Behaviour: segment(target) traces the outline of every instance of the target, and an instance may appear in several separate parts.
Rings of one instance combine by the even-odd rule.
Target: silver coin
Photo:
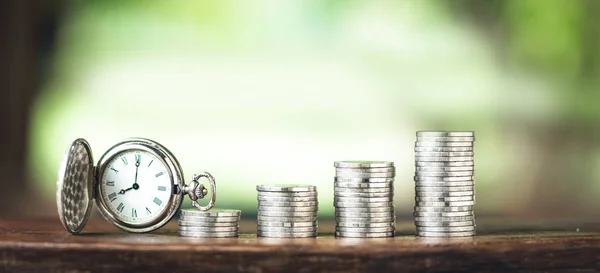
[[[473,137],[475,136],[475,132],[473,131],[417,131],[416,134],[417,137]]]
[[[385,217],[371,218],[351,217],[335,217],[336,224],[337,223],[379,223],[386,222],[388,223],[395,222],[396,219],[394,215],[393,217]]]
[[[317,220],[318,220],[316,216],[314,217],[282,217],[264,216],[258,215],[257,217],[257,221],[264,222],[313,222]]]
[[[469,156],[470,157],[474,156],[474,152],[415,152],[415,156],[420,157],[465,157]]]
[[[470,147],[415,147],[414,150],[416,152],[471,152],[474,150],[472,146]]]
[[[186,237],[208,238],[221,238],[236,237],[240,236],[238,232],[207,232],[195,232],[181,231],[181,230],[177,233],[181,236]]]
[[[475,205],[475,201],[467,201],[447,202],[422,202],[416,201],[415,204],[417,206],[423,206],[434,207],[438,206],[445,207],[462,206]]]
[[[276,232],[258,231],[256,236],[262,237],[283,238],[303,238],[316,237],[318,234],[318,232],[296,232],[292,233],[280,232]]]
[[[317,197],[318,195],[316,191],[312,192],[273,192],[257,191],[257,195],[263,197]]]
[[[367,208],[363,208],[351,207],[353,208],[336,207],[335,210],[336,212],[355,213],[374,213],[389,212],[393,212],[395,208],[396,207],[392,206],[390,207],[383,207]]]
[[[474,191],[453,192],[445,192],[425,191],[424,192],[418,191],[420,192],[416,192],[416,196],[419,197],[453,197],[470,196],[474,196]]]
[[[415,175],[414,180],[420,182],[447,182],[468,181],[473,181],[474,177],[473,176],[469,176],[447,177],[428,177],[416,176]]]
[[[317,226],[305,227],[277,227],[261,226],[257,226],[257,231],[266,232],[271,232],[292,233],[313,232],[318,232],[318,228]]]
[[[393,196],[383,197],[362,198],[358,197],[342,197],[334,196],[334,202],[351,202],[362,203],[383,202],[393,202]]]
[[[179,226],[196,226],[217,227],[237,227],[239,226],[239,222],[205,222],[191,221],[187,221],[179,220],[178,222]]]
[[[335,163],[334,161],[334,166],[340,168],[378,168],[393,167],[394,163],[390,161],[336,161]]]
[[[348,232],[336,231],[335,234],[336,237],[340,237],[361,238],[377,238],[390,237],[394,237],[395,233],[393,232],[388,232],[368,233]]]
[[[414,217],[415,222],[459,222],[470,221],[474,221],[475,217],[472,215],[468,216],[462,216],[442,217]]]
[[[415,167],[415,171],[420,172],[455,172],[470,171],[474,171],[474,166],[453,167],[417,167],[419,166]]]
[[[462,196],[442,197],[421,196],[419,196],[415,197],[415,201],[420,202],[449,202],[470,201],[475,201],[475,199],[473,195],[469,195],[471,196]]]
[[[449,162],[447,161],[443,162],[439,162],[425,161],[427,162],[419,161],[415,161],[415,166],[420,167],[459,167],[470,166],[474,166],[474,161],[463,161]]]
[[[419,186],[415,187],[416,192],[457,192],[474,191],[474,187],[472,186],[460,186],[440,187],[426,187]]]
[[[449,172],[445,171],[439,172],[419,171],[415,171],[415,175],[419,177],[456,177],[473,176],[475,172],[471,171],[467,171]]]
[[[241,221],[239,216],[235,217],[202,217],[185,215],[181,215],[179,219],[183,221],[196,222],[205,222],[209,223],[218,222],[237,222]]]
[[[335,191],[335,187],[352,188],[386,188],[391,186],[391,183],[365,183],[345,182],[334,182],[334,189]]]
[[[392,183],[394,182],[394,178],[357,178],[339,177],[335,177],[334,180],[336,182],[358,183]]]
[[[354,188],[338,187],[334,187],[334,192],[337,193],[393,193],[394,189],[393,184],[389,186],[391,187],[381,188]]]
[[[395,227],[390,226],[386,227],[341,227],[337,226],[335,230],[339,232],[346,232],[367,233],[372,233],[387,232],[391,232],[395,231]]]
[[[416,227],[417,232],[451,232],[449,233],[458,232],[462,232],[475,231],[475,226],[463,226],[459,227]]]
[[[470,161],[474,161],[474,157],[470,156],[460,157],[431,157],[419,156],[415,156],[415,161],[428,162],[457,162]]]
[[[396,214],[392,211],[388,212],[371,212],[367,213],[349,212],[342,212],[336,211],[334,216],[341,217],[358,217],[369,218],[388,217],[392,217]]]
[[[416,139],[417,142],[473,142],[475,141],[475,137],[470,136],[448,136],[434,137],[426,136],[428,137],[422,136],[418,136]]]
[[[258,226],[267,227],[313,227],[318,226],[318,221],[300,222],[276,222],[258,221],[257,224]]]
[[[395,176],[395,172],[388,172],[372,173],[368,173],[352,172],[346,171],[340,172],[342,171],[336,171],[336,177],[341,178],[394,178]]]
[[[460,212],[414,212],[413,215],[415,217],[449,217],[466,216],[470,216],[474,215],[474,211],[462,211]]]
[[[389,227],[395,227],[395,222],[370,222],[366,223],[346,222],[337,222],[336,225],[336,229],[339,227],[347,227],[362,228],[370,228]]]
[[[301,202],[318,201],[317,197],[286,197],[281,197],[261,196],[260,195],[256,197],[258,201],[262,201],[281,202]]]
[[[336,172],[342,172],[361,173],[386,173],[395,172],[395,167],[382,167],[378,168],[336,168]]]
[[[425,222],[415,221],[415,225],[417,226],[421,226],[442,227],[450,227],[467,226],[471,226],[475,225],[475,221],[469,221],[451,222],[429,221]]]
[[[277,184],[273,185],[257,185],[256,187],[257,191],[279,192],[315,192],[316,190],[316,186],[312,185],[302,184]]]
[[[415,181],[415,186],[420,187],[463,187],[467,186],[474,187],[475,185],[474,181],[468,181],[448,182],[425,182],[417,181],[416,183]]]
[[[179,226],[179,230],[181,231],[200,232],[212,233],[213,232],[236,232],[240,229],[237,226],[233,227],[217,227],[197,226]]]
[[[195,208],[186,208],[180,210],[181,215],[184,216],[207,217],[239,217],[241,214],[241,210],[226,209],[222,209],[214,208],[210,210],[206,211],[201,211]]]
[[[340,192],[334,191],[334,197],[343,197],[364,198],[375,198],[388,197],[392,197],[394,196],[393,192],[374,193],[354,192]]]
[[[475,231],[457,232],[431,232],[419,231],[418,230],[417,235],[423,237],[466,237],[473,236],[475,235]]]
[[[337,207],[356,207],[361,208],[388,207],[393,207],[395,203],[391,202],[377,202],[365,203],[345,202],[334,202],[334,206]]]
[[[267,212],[267,211],[286,212],[317,212],[318,210],[318,206],[313,206],[301,207],[295,206],[297,207],[281,207],[261,206],[259,205],[257,209],[258,211],[262,211]]]
[[[474,210],[474,206],[451,207],[423,207],[415,206],[414,209],[415,212],[457,212],[472,211]]]
[[[415,147],[472,147],[474,146],[474,142],[465,142],[449,141],[445,142],[437,141],[428,141],[420,142],[422,141],[418,141],[416,142],[415,143]]]
[[[259,201],[258,204],[260,206],[282,207],[287,207],[289,206],[294,207],[299,206],[301,207],[316,206],[318,205],[318,201],[295,202],[292,201],[288,202],[277,202],[263,201]]]
[[[262,216],[279,217],[317,217],[318,213],[317,211],[305,212],[298,212],[270,211],[265,211],[259,210],[257,214]]]

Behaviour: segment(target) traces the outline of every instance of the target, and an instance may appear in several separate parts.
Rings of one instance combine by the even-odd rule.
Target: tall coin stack
[[[391,237],[395,235],[395,214],[393,198],[395,170],[393,162],[381,161],[339,161],[334,163],[336,170],[336,175],[334,183],[334,201],[336,225],[334,234],[339,237],[373,238],[378,237]]]
[[[468,131],[418,131],[415,146],[415,172],[416,194],[414,215],[417,236],[426,237],[462,237],[475,235],[475,222],[474,209],[475,201],[474,178],[474,157],[473,146],[475,138],[474,132]]]
[[[316,186],[310,185],[282,184],[278,185],[258,185],[256,188],[258,192],[258,200],[257,235],[261,237],[290,238],[299,238],[316,237],[318,233],[318,203]]]
[[[201,211],[195,208],[189,208],[187,209],[182,209],[179,221],[179,235],[184,237],[215,238],[238,237],[239,233],[239,223],[241,214],[241,210],[212,209],[208,211]]]

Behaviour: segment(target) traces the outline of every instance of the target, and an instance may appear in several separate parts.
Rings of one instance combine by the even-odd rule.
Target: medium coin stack
[[[395,168],[393,162],[381,161],[339,161],[334,163],[336,170],[336,175],[334,183],[334,201],[336,226],[335,235],[339,237],[371,238],[382,237],[391,237],[395,235],[395,214],[393,198],[393,186],[395,174]]]
[[[310,185],[284,184],[278,185],[258,185],[256,188],[258,192],[258,197],[257,235],[261,237],[290,238],[299,238],[316,237],[318,233],[318,203],[316,186]]]
[[[416,235],[424,237],[462,237],[475,235],[475,223],[474,208],[475,202],[474,179],[474,157],[473,146],[475,138],[474,132],[468,131],[420,131],[416,133],[417,139],[415,146],[415,171],[416,195],[414,212],[416,231]]]
[[[241,210],[219,209],[212,209],[208,211],[201,211],[195,208],[190,208],[186,209],[182,209],[179,221],[179,236],[206,238],[212,237],[213,238],[238,237],[239,233],[239,223],[241,214]]]

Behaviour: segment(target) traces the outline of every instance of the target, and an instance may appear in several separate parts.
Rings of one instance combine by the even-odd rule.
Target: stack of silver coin
[[[373,238],[380,237],[391,237],[395,235],[395,214],[393,198],[394,194],[394,188],[395,168],[393,162],[383,161],[339,161],[334,163],[336,170],[336,175],[334,183],[334,196],[335,218],[336,225],[334,234],[339,237]]]
[[[208,211],[201,211],[195,208],[190,208],[186,209],[182,209],[179,221],[179,235],[187,237],[214,238],[238,237],[239,233],[239,223],[241,214],[241,210],[217,209],[212,209]]]
[[[414,212],[416,231],[416,235],[424,237],[462,237],[475,235],[475,219],[474,212],[475,198],[474,175],[474,157],[473,146],[476,135],[471,131],[421,131],[416,133],[417,139],[415,146],[415,166],[416,199]]]
[[[278,185],[258,185],[256,188],[258,192],[258,197],[257,235],[261,237],[290,238],[299,238],[316,237],[318,233],[318,198],[316,186],[310,185],[284,184]]]

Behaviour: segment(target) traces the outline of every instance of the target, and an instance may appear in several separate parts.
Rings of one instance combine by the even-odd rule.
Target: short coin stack
[[[316,237],[318,233],[318,198],[316,186],[310,185],[284,184],[278,185],[258,185],[256,188],[258,192],[258,197],[257,235],[261,237],[290,238],[299,238]]]
[[[339,161],[334,163],[336,170],[336,175],[334,183],[334,201],[336,225],[334,234],[339,237],[373,238],[380,237],[391,237],[395,235],[395,214],[393,198],[394,194],[394,186],[395,168],[393,162],[383,161]]]
[[[195,208],[189,208],[187,209],[182,209],[179,224],[179,235],[187,237],[211,238],[239,237],[239,223],[241,214],[241,210],[212,209],[208,211],[201,211]]]
[[[475,235],[475,223],[474,208],[475,202],[474,179],[474,160],[473,145],[475,138],[474,132],[468,131],[421,131],[416,133],[417,139],[415,146],[415,169],[416,195],[414,216],[417,236],[426,237],[462,237]]]

